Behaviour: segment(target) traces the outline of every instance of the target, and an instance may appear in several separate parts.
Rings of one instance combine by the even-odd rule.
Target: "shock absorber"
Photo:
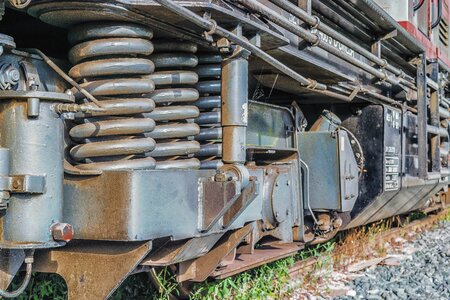
[[[163,40],[154,41],[155,51],[149,58],[154,62],[156,72],[147,76],[156,84],[156,89],[148,95],[156,102],[156,107],[152,112],[143,114],[157,121],[156,129],[145,135],[153,138],[157,141],[156,148],[147,154],[157,159],[156,169],[169,169],[200,168],[200,161],[192,156],[201,149],[199,143],[192,138],[200,132],[199,126],[192,121],[199,116],[199,111],[197,107],[189,104],[199,99],[199,92],[193,87],[198,81],[198,75],[191,70],[199,63],[196,55],[197,45],[192,43],[180,41],[175,42]]]
[[[200,110],[200,115],[195,122],[201,126],[200,133],[195,137],[201,144],[201,150],[195,154],[201,159],[201,169],[219,169],[223,164],[221,159],[222,155],[222,139],[221,114],[221,66],[222,58],[218,53],[206,52],[198,55],[199,61],[199,66],[195,69],[201,81],[196,86],[201,96],[199,100],[194,103]]]
[[[142,113],[152,112],[155,105],[152,99],[144,95],[152,92],[155,87],[154,82],[145,76],[154,72],[154,63],[147,58],[153,51],[153,45],[150,40],[153,36],[152,31],[144,26],[125,23],[105,23],[88,23],[75,26],[69,33],[69,41],[74,45],[69,52],[69,59],[74,66],[69,72],[70,76],[81,82],[81,86],[101,101],[104,111],[89,113],[76,113],[76,125],[69,131],[70,137],[78,144],[70,149],[70,156],[78,163],[78,167],[84,169],[112,170],[123,169],[153,169],[156,165],[155,159],[145,154],[156,148],[155,139],[144,135],[155,129],[155,121]],[[80,93],[73,89],[76,99],[80,102],[85,101]]]

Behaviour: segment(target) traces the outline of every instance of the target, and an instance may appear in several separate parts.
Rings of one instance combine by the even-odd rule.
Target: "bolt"
[[[51,229],[53,238],[56,241],[60,241],[69,242],[73,237],[74,233],[73,228],[70,224],[66,223],[57,223],[53,225]]]
[[[21,185],[20,180],[16,179],[14,181],[13,179],[13,184],[12,184],[14,189],[18,189]]]
[[[217,182],[223,182],[227,181],[228,178],[227,177],[225,173],[219,173],[214,176],[214,180]]]
[[[16,68],[12,67],[10,67],[9,69],[8,67],[7,73],[11,81],[15,82],[19,81],[20,77],[20,73],[19,72]]]
[[[4,81],[13,85],[15,85],[20,79],[20,73],[18,69],[11,65],[7,66],[3,70]]]

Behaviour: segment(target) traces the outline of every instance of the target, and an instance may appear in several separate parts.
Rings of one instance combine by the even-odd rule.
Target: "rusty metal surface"
[[[258,186],[257,188],[258,183],[252,179],[248,186],[242,190],[241,195],[237,198],[235,202],[233,202],[227,211],[223,215],[223,224],[224,228],[229,227],[243,212],[251,203],[255,198],[258,194]]]
[[[251,232],[253,224],[249,224],[244,227],[224,235],[217,245],[209,252],[207,254],[192,261],[181,263],[179,273],[177,278],[179,282],[188,280],[196,282],[200,282],[206,280],[223,259],[227,257],[231,251],[233,251],[246,236]]]
[[[223,235],[224,234],[212,234],[207,236],[189,239],[189,240],[178,241],[165,243],[157,249],[155,249],[139,264],[146,266],[166,266],[193,259],[206,254]]]
[[[439,211],[435,214],[431,214],[422,219],[416,220],[407,224],[400,224],[402,227],[395,227],[377,234],[375,237],[367,241],[367,248],[369,249],[379,244],[384,244],[400,236],[413,232],[418,232],[432,228],[437,222],[447,215],[450,211],[448,208],[442,210],[442,206],[436,206],[435,209]],[[319,257],[312,257],[296,262],[294,266],[290,268],[289,272],[292,278],[294,279],[315,267],[317,263],[323,259],[320,255]],[[355,243],[355,246],[346,249],[346,251],[359,251],[360,244]],[[342,259],[339,252],[332,252],[332,259]]]
[[[175,239],[189,238],[198,235],[199,201],[199,189],[200,179],[214,176],[214,171],[178,170],[167,170],[163,171],[155,170],[130,170],[128,171],[106,171],[100,176],[77,178],[79,177],[70,177],[65,180],[65,194],[64,217],[67,222],[73,225],[76,239],[105,240],[136,241],[171,236]]]
[[[285,244],[277,242],[264,244],[259,248],[255,249],[252,254],[238,254],[235,260],[230,264],[213,272],[210,276],[218,279],[223,279],[240,273],[259,266],[265,264],[293,255],[304,248],[304,245],[300,243],[289,243]]]
[[[204,200],[202,204],[203,213],[202,228],[206,231],[210,229],[224,214],[236,200],[239,196],[239,192],[235,182],[227,181],[222,182],[214,181],[208,181],[203,183],[203,198]]]
[[[6,290],[19,270],[25,259],[25,254],[24,250],[20,249],[0,249],[0,289]]]
[[[80,242],[72,244],[60,249],[38,251],[35,255],[35,262],[33,267],[36,272],[56,273],[62,276],[67,284],[69,300],[80,299],[92,300],[108,298],[121,283],[135,268],[151,249],[151,242],[137,243]]]

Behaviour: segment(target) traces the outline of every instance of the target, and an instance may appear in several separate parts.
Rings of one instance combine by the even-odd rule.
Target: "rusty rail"
[[[397,237],[402,236],[409,232],[416,232],[419,230],[429,229],[440,220],[447,214],[450,213],[450,208],[446,208],[432,215],[429,215],[425,218],[413,221],[412,222],[401,227],[396,227],[380,233],[373,239],[368,242],[368,247],[373,247],[378,244],[387,242],[392,240]],[[306,259],[296,262],[289,270],[289,274],[292,279],[297,278],[302,274],[313,271],[319,262],[325,259],[325,256],[319,256],[317,257],[310,257]],[[331,256],[333,261],[339,258],[340,254],[339,252],[333,252]],[[353,249],[354,250],[359,247],[355,245]]]

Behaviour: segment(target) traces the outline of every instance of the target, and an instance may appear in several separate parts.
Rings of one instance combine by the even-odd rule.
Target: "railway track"
[[[363,229],[357,228],[342,232],[336,247],[332,252],[323,253],[297,261],[288,269],[288,276],[291,281],[297,281],[306,276],[322,269],[330,264],[322,264],[325,260],[340,269],[345,269],[350,265],[356,264],[366,259],[361,257],[369,253],[363,253],[367,250],[374,249],[387,243],[393,244],[398,237],[405,237],[410,238],[414,235],[432,228],[438,221],[442,219],[450,213],[450,208],[431,210],[425,217],[409,222],[407,217],[396,217],[395,223],[392,219],[383,220],[382,225],[373,225],[371,232],[369,228],[367,234],[360,234]],[[193,285],[184,283],[180,285],[181,289],[171,294],[169,298],[172,300],[181,299],[188,299]],[[159,291],[163,290],[167,291],[167,287],[163,286],[161,281],[157,279],[157,274],[153,271],[149,273],[153,283]],[[367,266],[361,265],[362,269],[379,263],[384,259],[381,255],[367,260]],[[260,265],[272,262],[273,260],[266,260],[260,263]],[[358,252],[359,258],[351,255]],[[292,253],[288,255],[283,256],[285,257],[296,254]],[[305,250],[309,250],[306,246]],[[239,270],[238,274],[243,270]],[[216,278],[220,280],[224,278]]]
[[[425,230],[429,230],[431,228],[440,220],[450,213],[450,208],[446,208],[438,211],[432,211],[432,213],[423,218],[412,221],[408,223],[403,222],[398,225],[400,226],[393,227],[379,233],[364,241],[366,249],[372,249],[379,245],[389,242],[393,242],[398,237],[403,237],[412,233],[419,233]],[[301,260],[295,263],[289,270],[289,274],[292,279],[295,279],[305,273],[313,271],[317,266],[320,261],[324,260],[325,256],[317,256],[315,257],[310,257],[304,260]],[[331,255],[332,261],[336,261],[342,258],[343,253],[341,252],[343,249],[338,247]],[[361,244],[356,242],[353,246],[348,247],[349,244],[347,240],[345,251],[346,253],[353,252],[358,249]],[[356,261],[351,261],[351,257],[349,257],[347,263],[347,265]],[[345,232],[342,241],[346,241]]]

